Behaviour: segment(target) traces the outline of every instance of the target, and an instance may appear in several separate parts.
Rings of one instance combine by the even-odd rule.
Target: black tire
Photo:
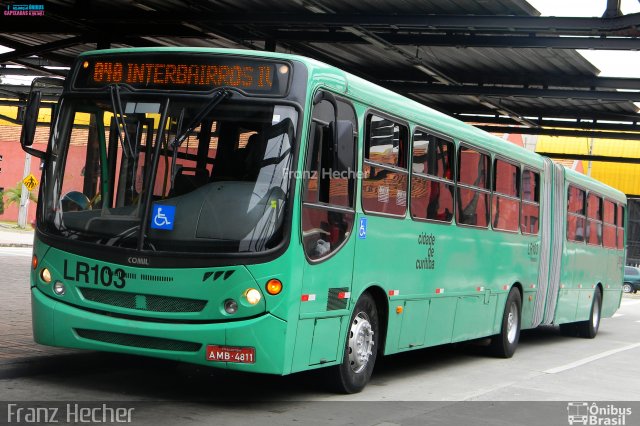
[[[369,293],[364,293],[357,302],[351,317],[346,339],[343,360],[341,364],[333,367],[330,377],[330,383],[335,391],[342,393],[351,394],[360,392],[370,380],[379,349],[378,344],[380,340],[379,331],[378,314],[374,299]],[[362,346],[358,357],[357,345],[358,340]]]
[[[589,318],[588,320],[575,323],[576,331],[576,336],[593,339],[597,334],[599,327],[601,315],[602,299],[602,295],[599,289],[596,289],[594,294]]]
[[[626,281],[623,285],[623,292],[625,293],[629,293],[633,292],[633,288],[631,284],[627,282]]]
[[[518,344],[521,326],[521,311],[522,301],[518,289],[514,287],[511,290],[507,298],[501,324],[501,332],[491,338],[491,342],[489,347],[490,351],[494,356],[502,358],[511,358],[515,352]]]

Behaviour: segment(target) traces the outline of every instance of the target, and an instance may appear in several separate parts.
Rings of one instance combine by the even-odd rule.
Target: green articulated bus
[[[490,351],[503,358],[514,355],[521,330],[545,324],[558,324],[563,333],[591,338],[596,335],[601,317],[611,317],[620,305],[623,276],[626,197],[620,192],[503,140],[326,64],[300,56],[239,50],[187,48],[107,49],[82,54],[73,65],[56,106],[46,153],[32,146],[43,91],[35,83],[27,107],[21,142],[25,150],[44,159],[31,278],[34,337],[40,344],[151,356],[235,370],[283,375],[324,366],[340,392],[359,392],[369,381],[377,356],[490,336]]]

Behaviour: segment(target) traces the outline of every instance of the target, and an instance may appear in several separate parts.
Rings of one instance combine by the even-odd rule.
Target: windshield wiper
[[[184,141],[195,129],[206,116],[221,102],[225,99],[231,96],[231,92],[223,88],[221,88],[214,92],[212,99],[202,108],[190,122],[184,132],[176,135],[171,144],[172,149],[175,150],[181,146]]]
[[[132,157],[135,155],[129,136],[127,129],[127,124],[124,117],[124,112],[118,84],[111,84],[109,87],[114,116],[118,130],[118,136],[124,152],[126,153],[128,157]],[[124,139],[122,134],[124,130]]]
[[[223,88],[222,88],[215,91],[212,98],[194,117],[190,122],[185,130],[182,132],[182,124],[184,116],[184,108],[181,113],[178,124],[178,130],[175,137],[170,145],[173,153],[173,159],[171,167],[171,174],[170,179],[171,187],[173,190],[177,164],[177,157],[178,149],[182,144],[202,121],[208,115],[212,112],[215,107],[225,99],[231,96],[231,92]]]

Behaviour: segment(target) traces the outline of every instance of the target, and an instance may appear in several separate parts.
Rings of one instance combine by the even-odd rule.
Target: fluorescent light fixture
[[[305,5],[304,7],[308,10],[314,13],[318,13],[322,14],[326,13],[325,11],[318,7],[313,5]]]
[[[415,68],[430,76],[434,77],[438,75],[433,71],[423,65],[419,64],[418,64],[414,66],[416,67]]]
[[[133,6],[143,10],[146,11],[157,11],[154,8],[138,2],[133,2],[132,4]]]
[[[199,32],[203,32],[203,29],[193,24],[183,21],[180,23],[185,27],[192,29]]]

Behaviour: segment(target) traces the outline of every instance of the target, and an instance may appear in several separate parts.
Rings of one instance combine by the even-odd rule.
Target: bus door
[[[350,103],[327,92],[320,91],[315,96],[309,132],[309,139],[303,176],[304,180],[303,201],[301,216],[302,238],[305,259],[304,264],[298,345],[294,362],[294,369],[335,361],[340,354],[339,348],[349,320],[349,300],[351,295],[353,260],[355,245],[353,233],[355,212],[354,207],[356,173],[355,158],[357,136],[355,112]]]
[[[549,260],[550,264],[549,269],[549,280],[544,295],[544,311],[540,323],[548,325],[553,323],[558,300],[565,243],[565,224],[567,217],[567,213],[565,193],[565,178],[563,165],[554,164],[550,172],[552,173],[553,179],[551,194],[551,235]],[[545,175],[547,174],[549,161],[545,160]]]

